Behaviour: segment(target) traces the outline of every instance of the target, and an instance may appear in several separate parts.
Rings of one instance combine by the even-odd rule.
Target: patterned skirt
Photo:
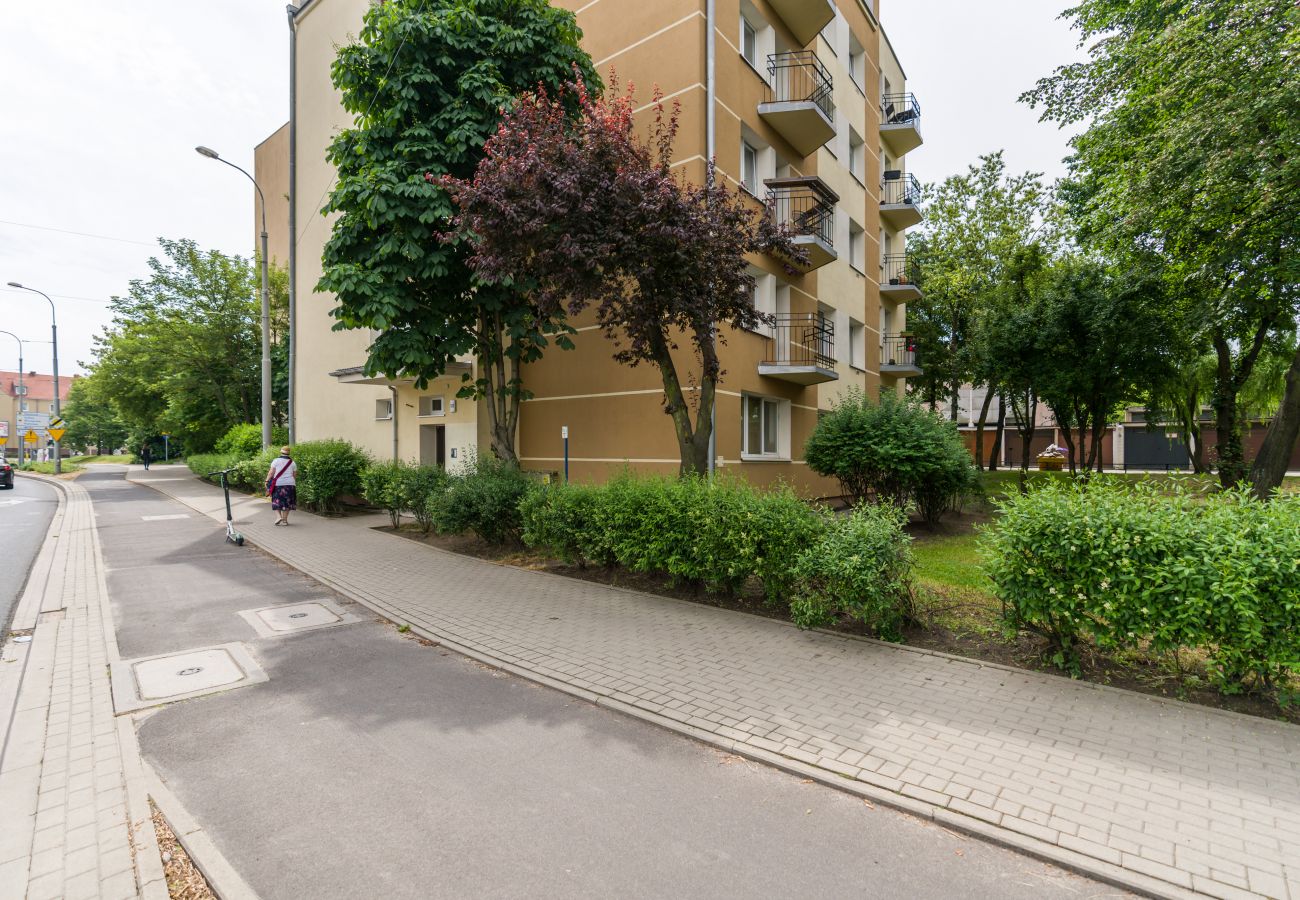
[[[296,485],[276,486],[271,497],[272,505],[272,509],[276,511],[287,510],[296,510]]]

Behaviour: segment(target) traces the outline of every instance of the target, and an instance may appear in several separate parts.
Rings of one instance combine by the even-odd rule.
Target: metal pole
[[[16,282],[9,282],[8,286],[39,294],[50,304],[52,317],[53,373],[54,388],[53,409],[56,419],[60,414],[60,382],[58,368],[57,328],[57,318],[55,306],[51,298],[43,292],[23,285]],[[54,469],[56,474],[61,473],[60,441],[54,441],[55,452]]]
[[[287,411],[289,444],[296,444],[296,349],[296,161],[296,27],[295,16],[299,8],[289,4],[286,8],[290,31],[290,96],[289,141],[288,290],[289,321],[288,347],[288,394]]]
[[[708,177],[711,187],[713,178],[713,169],[716,159],[716,13],[715,0],[706,0],[706,136],[708,163]],[[707,470],[710,477],[715,473],[717,438],[716,434],[717,418],[716,414],[717,394],[715,381],[714,398],[710,413],[710,431]],[[716,342],[716,336],[711,333],[710,339]]]
[[[19,400],[18,413],[13,424],[15,435],[20,431],[19,424],[25,403],[25,394],[23,376],[24,361],[23,356],[23,341],[10,331],[0,331],[14,338],[18,345],[18,394]],[[23,439],[19,436],[18,443],[20,462],[25,461],[25,451]]]

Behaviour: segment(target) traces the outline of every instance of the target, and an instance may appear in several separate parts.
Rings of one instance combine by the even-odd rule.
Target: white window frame
[[[740,40],[742,57],[756,69],[760,68],[758,60],[758,30],[750,20],[742,13],[740,22],[741,28]]]
[[[865,230],[857,222],[850,218],[848,231],[849,263],[854,270],[861,274],[865,274]]]
[[[781,399],[752,394],[742,394],[741,451],[742,461],[789,460],[789,402]],[[759,410],[759,448],[750,447],[750,412],[756,404]],[[767,425],[772,423],[770,436]]]
[[[849,58],[847,67],[850,80],[865,97],[866,79],[866,51],[854,35],[850,32]]]
[[[866,329],[865,324],[854,319],[849,319],[848,345],[849,353],[849,366],[857,370],[865,372],[866,366],[865,354],[866,344]]]
[[[441,417],[445,416],[445,402],[442,395],[419,395],[418,402],[417,418],[424,418]]]
[[[391,398],[376,398],[376,404],[375,421],[388,421],[392,419],[394,411],[393,406],[393,399]]]
[[[741,145],[741,185],[752,195],[758,198],[760,175],[759,171],[760,161],[760,150],[747,140],[742,138]]]

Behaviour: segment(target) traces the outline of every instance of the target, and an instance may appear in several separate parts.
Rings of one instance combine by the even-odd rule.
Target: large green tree
[[[1022,98],[1043,109],[1043,117],[1065,124],[1089,122],[1073,143],[1072,175],[1082,186],[1089,239],[1113,255],[1158,253],[1164,257],[1171,289],[1204,299],[1200,313],[1216,367],[1213,394],[1221,481],[1227,486],[1246,478],[1239,397],[1263,351],[1294,328],[1300,268],[1297,239],[1300,207],[1300,9],[1292,0],[1084,0],[1066,11],[1089,49],[1089,60],[1060,68]],[[1286,377],[1288,390],[1252,476],[1257,492],[1267,495],[1279,482],[1300,427],[1300,354],[1295,355]]]
[[[66,432],[62,440],[63,446],[86,452],[93,445],[98,453],[105,454],[126,446],[130,428],[122,418],[108,393],[102,380],[93,376],[77,379],[69,389],[67,401],[62,405],[62,417],[66,423]]]
[[[135,436],[146,439],[165,431],[181,438],[190,449],[207,449],[233,424],[260,421],[260,286],[257,266],[250,259],[200,249],[193,240],[160,240],[164,258],[149,259],[150,277],[131,281],[127,295],[111,299],[112,322],[97,339],[91,368],[100,396],[112,403]],[[272,278],[272,320],[283,343],[286,302],[283,277]],[[273,392],[273,416],[283,422],[286,395]]]
[[[493,453],[514,461],[519,402],[526,397],[518,369],[557,339],[565,344],[562,316],[541,316],[527,292],[513,283],[484,284],[465,265],[469,249],[462,238],[450,236],[454,207],[438,176],[470,177],[483,154],[483,147],[517,94],[540,87],[554,91],[578,75],[589,84],[599,84],[572,12],[554,8],[545,0],[391,0],[369,7],[358,40],[340,49],[331,77],[354,124],[338,134],[327,153],[339,176],[322,213],[337,216],[325,248],[319,289],[335,294],[337,328],[367,328],[378,332],[365,364],[371,374],[412,376],[421,387],[466,354],[474,356],[476,377],[467,381],[460,395],[484,398]]]

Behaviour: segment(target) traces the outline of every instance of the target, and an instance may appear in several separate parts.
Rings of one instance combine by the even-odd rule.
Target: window
[[[741,37],[742,55],[753,67],[758,68],[757,31],[749,20],[741,17]]]
[[[861,182],[865,182],[865,161],[866,151],[864,139],[850,126],[849,133],[849,169],[851,174]]]
[[[775,457],[780,456],[780,441],[781,405],[780,401],[760,397],[745,395],[743,399],[744,431],[744,455],[754,457],[762,456]]]
[[[375,420],[390,420],[393,416],[393,402],[391,398],[376,399],[376,403]]]
[[[436,416],[440,416],[444,415],[444,401],[442,396],[423,395],[419,397],[418,416],[423,417]]]
[[[759,154],[757,149],[747,141],[742,141],[741,176],[742,185],[751,195],[758,196],[759,175],[758,170],[758,160]]]
[[[850,34],[849,59],[848,69],[850,77],[859,90],[865,92],[866,69],[865,65],[866,57],[865,50],[854,35]]]
[[[860,370],[865,370],[865,325],[855,320],[850,319],[849,326],[849,365]]]
[[[865,231],[858,223],[850,219],[849,224],[849,261],[851,266],[861,273],[864,269],[865,251]]]
[[[751,266],[748,271],[754,279],[754,288],[752,294],[752,303],[757,311],[769,316],[774,315],[776,311],[776,301],[777,289],[776,278],[770,274]],[[761,333],[770,333],[771,327],[765,324],[757,326],[755,330]]]

